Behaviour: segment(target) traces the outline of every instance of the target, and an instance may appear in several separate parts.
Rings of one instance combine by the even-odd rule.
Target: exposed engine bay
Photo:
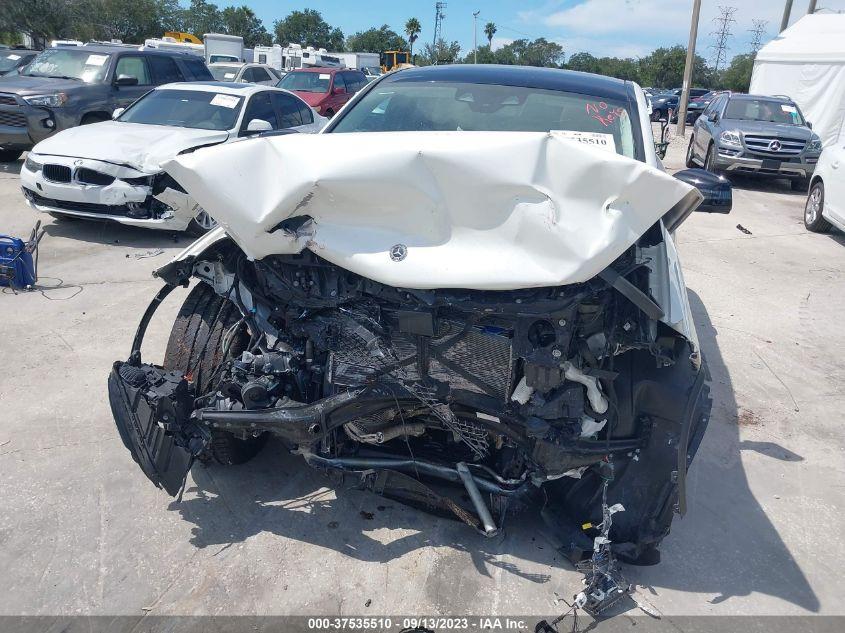
[[[650,554],[665,534],[681,499],[684,472],[703,434],[709,407],[700,359],[691,344],[600,278],[586,284],[510,291],[407,290],[388,287],[344,270],[307,251],[299,255],[278,255],[250,263],[231,242],[214,249],[216,258],[191,262],[191,272],[201,280],[194,293],[215,294],[238,307],[239,319],[222,335],[221,362],[210,364],[204,359],[181,373],[141,364],[139,354],[115,367],[109,387],[114,411],[129,449],[149,457],[148,476],[172,494],[178,493],[192,457],[208,456],[214,433],[226,432],[242,440],[272,433],[314,467],[360,473],[362,486],[427,509],[454,514],[486,535],[496,533],[501,516],[542,499],[575,560],[592,550],[592,526],[602,524],[601,486],[608,480],[608,496],[626,509],[615,517],[611,540],[616,551],[634,560]],[[646,284],[649,271],[633,249],[616,263],[633,288]],[[126,410],[141,400],[147,409],[146,446],[133,445]],[[426,485],[430,481],[457,483],[468,490],[474,506],[467,509]],[[187,281],[184,268],[169,271],[173,285]],[[162,432],[175,444],[164,452]]]

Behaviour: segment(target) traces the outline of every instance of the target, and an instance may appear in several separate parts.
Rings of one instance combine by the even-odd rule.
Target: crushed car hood
[[[208,130],[107,121],[68,129],[38,143],[32,150],[36,154],[63,156],[93,159],[132,167],[141,171],[152,173],[160,171],[162,163],[173,158],[184,150],[206,145],[221,143],[230,137],[227,131]]]
[[[389,133],[300,135],[253,139],[175,158],[163,166],[220,224],[250,258],[259,259],[272,254],[298,253],[306,248],[341,267],[381,283],[402,288],[458,288],[498,290],[560,285],[588,281],[608,266],[668,211],[680,205],[694,209],[702,198],[694,188],[646,164],[573,141],[557,133],[489,132],[393,132]]]

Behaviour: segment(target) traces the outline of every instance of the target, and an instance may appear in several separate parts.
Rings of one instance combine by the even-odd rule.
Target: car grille
[[[71,170],[68,166],[53,164],[45,164],[42,169],[43,177],[51,182],[67,183],[71,181]]]
[[[115,177],[87,168],[77,168],[75,176],[76,181],[84,184],[104,186],[114,183]]]
[[[12,106],[18,105],[16,100],[13,95],[5,94],[0,94],[0,105],[14,105]]]
[[[27,127],[27,122],[26,117],[22,114],[14,112],[8,112],[0,111],[0,125],[16,127]]]
[[[792,156],[800,154],[803,150],[806,144],[806,140],[778,138],[774,136],[752,135],[744,134],[745,146],[749,151],[769,157],[775,157]],[[770,144],[774,142],[780,143],[780,148],[776,150],[770,148]]]
[[[25,189],[26,197],[36,205],[52,207],[66,210],[117,216],[125,216],[129,214],[130,209],[125,205],[113,206],[93,203],[75,202],[52,199],[47,198],[29,189]]]

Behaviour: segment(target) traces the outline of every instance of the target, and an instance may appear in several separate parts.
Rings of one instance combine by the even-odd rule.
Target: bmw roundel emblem
[[[389,253],[392,260],[397,262],[404,260],[407,254],[407,247],[403,244],[400,243],[395,245],[390,249]]]

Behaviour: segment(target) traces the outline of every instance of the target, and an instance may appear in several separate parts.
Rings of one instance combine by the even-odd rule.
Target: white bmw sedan
[[[287,91],[262,85],[208,82],[164,84],[149,92],[126,109],[115,111],[114,120],[82,126],[63,131],[37,144],[29,153],[21,172],[22,190],[30,205],[37,210],[61,218],[68,217],[106,219],[129,225],[188,232],[200,236],[217,224],[185,191],[180,185],[162,170],[162,165],[179,154],[264,133],[286,130],[308,133],[318,132],[328,121],[295,95]]]

